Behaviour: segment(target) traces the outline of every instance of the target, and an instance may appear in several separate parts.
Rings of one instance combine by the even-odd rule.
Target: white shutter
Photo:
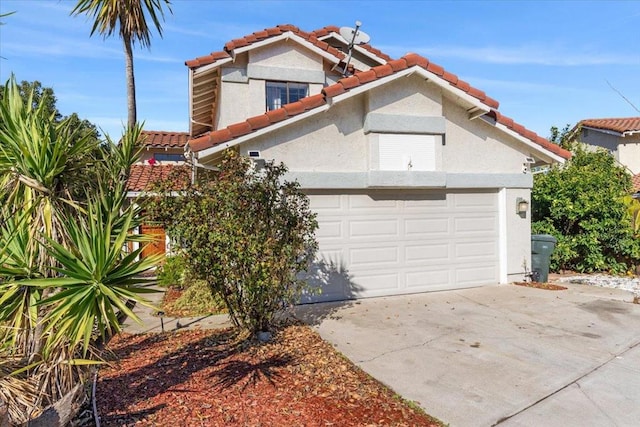
[[[389,134],[379,134],[379,169],[393,171],[435,171],[435,150],[436,136],[431,135]]]

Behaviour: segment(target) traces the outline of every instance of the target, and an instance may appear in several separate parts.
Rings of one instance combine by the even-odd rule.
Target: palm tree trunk
[[[125,53],[125,64],[127,84],[127,95],[128,117],[128,127],[133,128],[137,121],[136,98],[133,57],[131,37],[127,36],[123,36],[123,40]]]

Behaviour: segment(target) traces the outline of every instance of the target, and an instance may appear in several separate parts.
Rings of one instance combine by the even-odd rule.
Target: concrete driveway
[[[416,401],[430,414],[453,426],[640,426],[640,305],[630,303],[632,296],[628,292],[571,284],[566,291],[551,291],[508,285],[481,288],[365,300],[355,302],[318,304],[299,307],[299,317],[316,326],[322,337],[371,375],[386,384],[407,399]]]

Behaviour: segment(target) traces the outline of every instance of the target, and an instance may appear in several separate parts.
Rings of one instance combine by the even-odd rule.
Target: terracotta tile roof
[[[181,148],[185,146],[189,137],[189,132],[152,131],[141,131],[141,138],[145,147],[154,148]]]
[[[640,192],[640,173],[635,175],[632,178],[633,191],[636,192]]]
[[[129,178],[127,182],[127,190],[136,192],[148,190],[150,189],[151,184],[162,180],[171,179],[174,186],[173,190],[179,190],[185,188],[189,181],[190,177],[190,167],[186,165],[148,165],[136,164],[131,167]]]
[[[613,118],[591,119],[586,119],[579,122],[578,125],[580,125],[598,129],[608,130],[621,133],[630,132],[640,132],[640,117],[628,117],[626,118]]]
[[[283,24],[252,33],[252,34],[227,42],[224,47],[224,51],[213,52],[208,55],[185,61],[185,65],[192,69],[214,63],[219,60],[231,57],[230,53],[237,48],[248,46],[254,43],[258,42],[290,32],[295,34],[306,40],[318,48],[327,52],[341,60],[346,57],[341,51],[318,39],[319,36],[312,32],[311,33],[300,30],[298,27],[288,24]]]
[[[314,95],[286,105],[279,109],[273,110],[219,130],[209,132],[189,141],[189,149],[195,153],[245,135],[324,105],[327,103],[327,99],[343,94],[354,88],[407,69],[413,66],[419,66],[442,77],[451,85],[476,98],[492,109],[491,113],[497,122],[550,151],[564,158],[572,157],[570,153],[494,110],[499,106],[498,102],[488,96],[482,91],[472,87],[456,76],[443,70],[441,66],[430,62],[425,58],[415,54],[408,54],[403,57],[363,72],[357,72],[351,76],[341,79],[335,84],[325,87],[320,94]]]
[[[525,128],[521,125],[515,122],[511,118],[507,117],[496,111],[493,110],[488,114],[495,119],[497,123],[504,125],[507,128],[532,141],[546,149],[563,158],[568,159],[572,156],[571,152],[562,148],[558,145],[551,142],[545,138],[536,134],[536,133]]]

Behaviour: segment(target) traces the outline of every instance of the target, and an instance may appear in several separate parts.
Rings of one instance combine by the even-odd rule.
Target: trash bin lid
[[[546,234],[536,234],[531,236],[531,241],[546,242],[557,243],[557,239],[554,236]]]

